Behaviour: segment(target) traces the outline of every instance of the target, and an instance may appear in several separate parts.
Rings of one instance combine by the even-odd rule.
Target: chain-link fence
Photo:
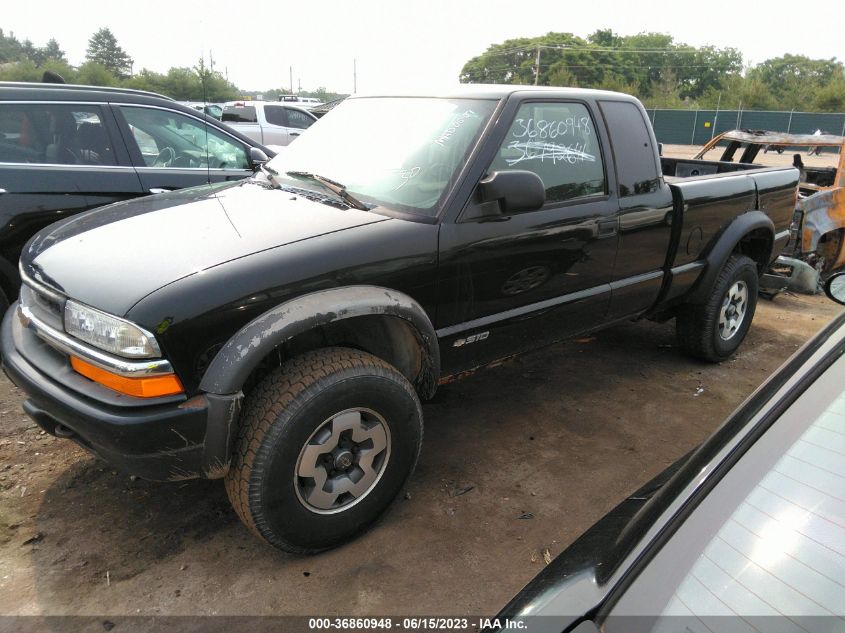
[[[719,110],[689,110],[651,109],[647,113],[653,124],[658,142],[669,144],[702,145],[718,134],[733,129],[756,129],[801,134],[811,134],[820,129],[827,133],[845,136],[845,113],[813,113],[789,111]]]

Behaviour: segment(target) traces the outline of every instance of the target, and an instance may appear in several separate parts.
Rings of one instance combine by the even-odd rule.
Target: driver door
[[[114,107],[134,165],[146,193],[156,193],[222,181],[242,179],[252,174],[252,167],[248,157],[248,148],[238,140],[209,125],[205,121],[174,111],[151,107],[122,105]]]
[[[443,223],[440,234],[438,326],[444,372],[453,373],[600,326],[606,319],[611,290],[610,283],[618,245],[619,204],[608,181],[603,140],[587,103],[560,101],[526,101],[519,108],[486,173],[525,169],[539,176],[546,190],[546,203],[538,210],[508,214],[501,212],[497,202],[482,202],[474,196],[455,223]]]

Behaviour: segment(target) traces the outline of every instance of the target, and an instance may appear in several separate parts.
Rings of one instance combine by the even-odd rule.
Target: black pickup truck
[[[504,357],[629,318],[675,318],[682,348],[712,362],[729,357],[743,341],[755,311],[758,279],[788,238],[797,192],[798,170],[661,159],[642,104],[628,95],[576,89],[470,86],[435,96],[350,98],[245,182],[214,184],[103,207],[50,226],[31,239],[21,256],[22,295],[2,322],[2,360],[7,375],[29,395],[23,407],[48,433],[73,439],[128,472],[151,479],[224,478],[230,499],[247,527],[274,546],[294,552],[315,552],[338,544],[364,529],[387,508],[415,467],[422,439],[421,400],[432,398],[439,383]],[[689,178],[705,164],[716,174]]]

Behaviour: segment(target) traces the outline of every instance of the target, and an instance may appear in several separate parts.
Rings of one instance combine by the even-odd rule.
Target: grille
[[[60,331],[63,331],[63,302],[53,298],[24,283],[21,287],[20,300],[22,305],[30,310],[35,318]]]

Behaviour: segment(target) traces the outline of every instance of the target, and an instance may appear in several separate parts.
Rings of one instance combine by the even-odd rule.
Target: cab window
[[[547,203],[558,203],[585,197],[605,194],[606,188],[604,169],[599,143],[590,113],[583,104],[559,102],[529,102],[521,106],[488,171],[527,170],[537,174],[545,185]]]
[[[312,125],[315,121],[305,113],[298,110],[288,109],[287,113],[288,121],[288,127],[300,129],[306,129]]]
[[[287,127],[288,123],[286,115],[286,109],[282,106],[274,106],[266,105],[264,108],[265,118],[269,124]]]

